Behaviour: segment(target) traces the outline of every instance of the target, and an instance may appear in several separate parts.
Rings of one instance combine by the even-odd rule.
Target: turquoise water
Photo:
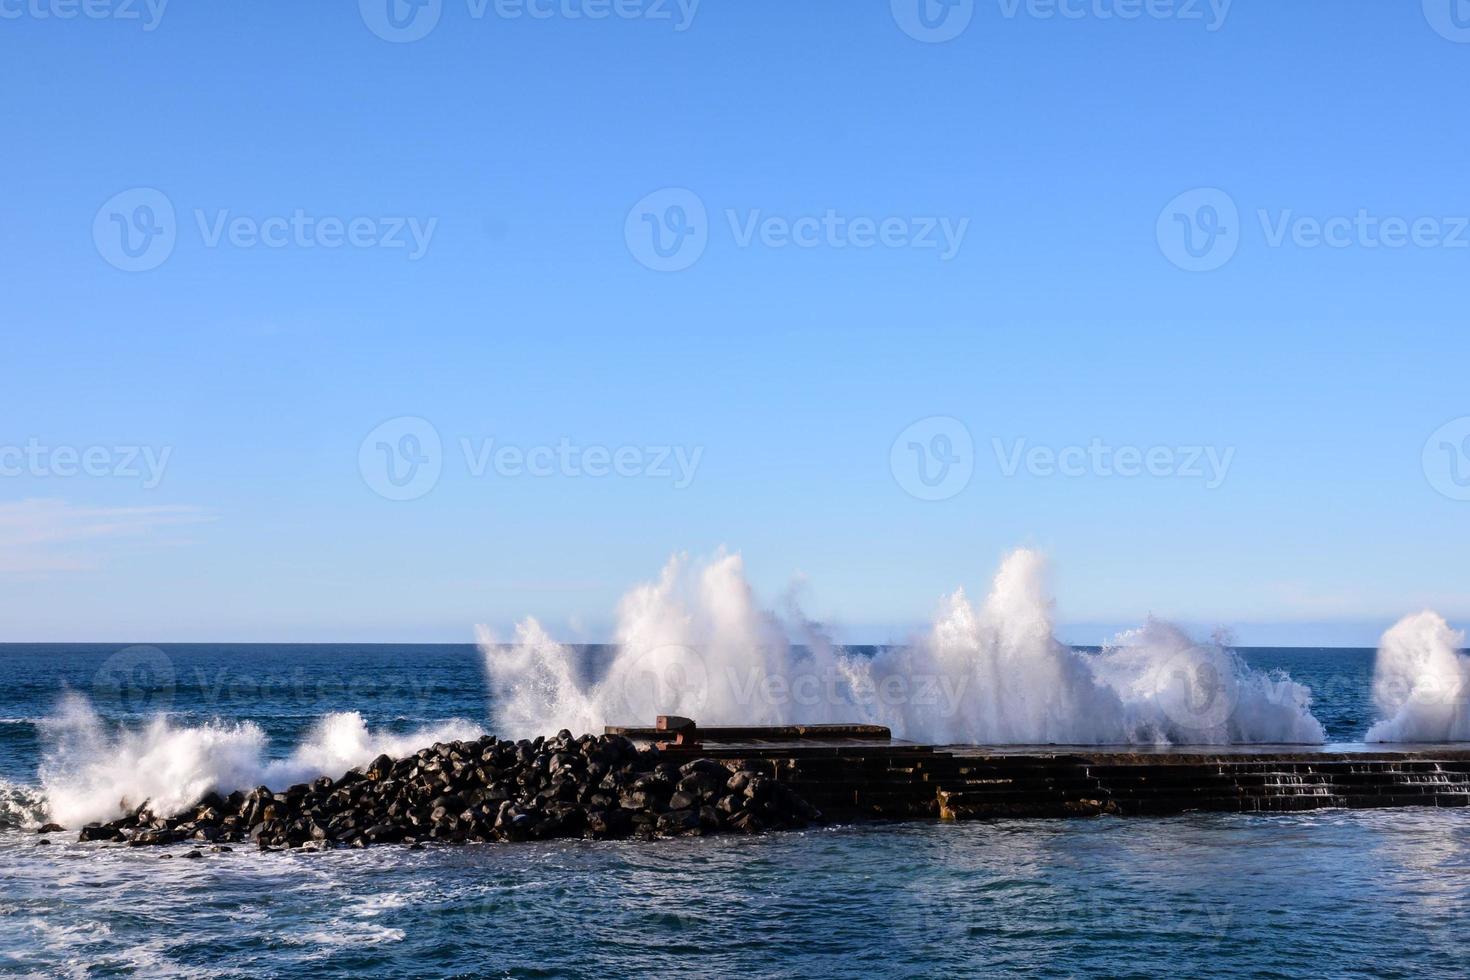
[[[322,854],[261,854],[245,849],[192,861],[126,849],[105,849],[1,829],[0,971],[41,975],[464,976],[748,975],[752,976],[1147,975],[1227,972],[1255,976],[1461,976],[1470,966],[1459,929],[1470,883],[1470,814],[1447,809],[1274,815],[1191,815],[1165,819],[1041,821],[841,827],[757,838],[711,838],[639,844],[566,842],[408,852],[397,848]],[[372,725],[408,727],[456,715],[488,724],[477,656],[472,647],[164,647],[173,682],[111,689],[95,677],[118,647],[0,647],[0,767],[11,812],[34,797],[41,737],[36,726],[64,688],[88,692],[104,715],[137,719],[163,709],[180,719],[253,718],[272,737],[271,751],[282,755],[325,711],[360,710]],[[1255,651],[1246,654],[1256,667],[1283,667],[1322,694],[1314,709],[1335,741],[1359,738],[1369,722],[1370,651]]]

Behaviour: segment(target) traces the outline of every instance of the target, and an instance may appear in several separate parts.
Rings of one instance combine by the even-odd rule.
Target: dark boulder
[[[619,801],[622,808],[637,811],[643,811],[656,808],[663,809],[663,804],[659,797],[643,790],[633,790],[633,791],[622,794]]]
[[[728,824],[731,829],[741,833],[750,834],[756,834],[762,832],[765,828],[759,817],[751,811],[743,811],[732,818]]]
[[[315,851],[393,843],[421,849],[428,840],[444,843],[540,840],[557,838],[646,839],[729,831],[749,833],[781,827],[797,827],[821,818],[819,813],[788,787],[770,776],[747,771],[735,772],[713,759],[684,760],[672,751],[638,748],[623,736],[573,736],[565,730],[553,738],[503,742],[487,737],[475,741],[442,743],[397,760],[385,755],[336,779],[323,777],[276,792],[264,786],[223,796],[212,791],[176,815],[158,815],[145,802],[115,822],[85,826],[78,835],[81,841],[124,841],[135,846],[174,844],[184,840],[226,851],[230,843],[251,842],[261,849]]]
[[[727,774],[722,776],[702,771],[697,771],[683,776],[677,784],[678,791],[692,794],[702,800],[710,800],[716,798],[725,789],[728,778],[728,770],[721,770]]]
[[[633,826],[633,815],[631,811],[618,808],[606,810],[592,810],[587,815],[587,829],[590,835],[597,839],[623,839],[631,833]]]
[[[82,828],[78,839],[83,842],[92,841],[119,841],[124,839],[123,835],[115,825],[104,825],[92,824]]]
[[[405,834],[402,828],[390,823],[381,823],[371,827],[362,835],[371,843],[391,843],[401,840]]]
[[[767,777],[757,774],[752,774],[746,783],[744,793],[749,799],[762,802],[770,800],[775,792],[776,784]]]
[[[699,813],[687,810],[672,810],[658,817],[657,824],[657,830],[659,834],[667,836],[674,836],[698,832],[701,828]]]
[[[729,768],[714,759],[702,758],[683,764],[679,769],[681,776],[688,776],[696,774],[702,774],[716,778],[722,783],[729,779],[731,774]]]
[[[435,798],[430,802],[430,806],[435,809],[442,808],[448,811],[455,812],[462,811],[467,805],[466,801],[461,795],[454,794],[452,795],[445,795]]]

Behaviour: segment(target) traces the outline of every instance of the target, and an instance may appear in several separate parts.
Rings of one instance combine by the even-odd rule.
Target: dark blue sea
[[[443,723],[494,729],[478,653],[473,646],[0,645],[0,867],[0,973],[42,976],[751,976],[755,977],[1005,975],[1464,976],[1470,963],[1461,932],[1470,885],[1470,814],[1456,810],[1324,811],[1292,816],[1192,815],[1170,818],[845,826],[752,838],[704,838],[648,843],[569,842],[473,846],[417,852],[388,848],[318,854],[234,852],[197,861],[159,860],[155,853],[71,843],[72,834],[35,834],[49,724],[70,694],[84,695],[100,726],[142,728],[161,713],[181,732],[202,725],[230,765],[242,737],[269,758],[285,759],[334,712],[357,712],[367,728],[405,736]],[[1360,739],[1370,722],[1371,650],[1242,650],[1253,667],[1284,670],[1314,691],[1313,712],[1337,743]],[[186,778],[189,753],[177,746],[143,757],[156,779]]]

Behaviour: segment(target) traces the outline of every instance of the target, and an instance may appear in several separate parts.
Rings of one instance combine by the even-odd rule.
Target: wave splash
[[[1056,639],[1042,556],[1022,549],[1005,559],[984,601],[977,606],[960,590],[946,599],[928,634],[903,647],[887,649],[870,658],[841,649],[791,601],[784,616],[760,606],[745,576],[741,556],[722,554],[700,567],[677,555],[656,581],[634,588],[619,604],[618,650],[604,677],[583,681],[571,668],[572,652],[553,641],[532,618],[518,626],[515,645],[501,646],[482,629],[481,647],[499,726],[514,737],[560,727],[594,731],[607,724],[647,724],[658,714],[683,714],[710,725],[851,722],[885,723],[900,737],[938,743],[1015,744],[1150,744],[1321,743],[1326,733],[1310,711],[1310,691],[1283,674],[1252,671],[1219,637],[1201,644],[1171,625],[1157,620],[1119,637],[1099,654],[1079,653]]]
[[[1371,726],[1365,739],[1370,742],[1437,742],[1470,740],[1470,713],[1465,696],[1470,689],[1470,658],[1460,652],[1466,641],[1465,633],[1453,630],[1440,614],[1426,611],[1403,618],[1383,635],[1375,661],[1373,684],[1374,702],[1382,719]]]
[[[483,730],[469,722],[456,719],[400,736],[371,731],[358,712],[333,713],[323,717],[286,758],[272,760],[267,757],[269,739],[257,724],[212,722],[196,726],[177,725],[161,715],[141,727],[111,726],[98,715],[84,696],[74,693],[64,696],[55,713],[40,724],[47,747],[39,771],[50,819],[67,827],[114,819],[146,802],[160,815],[177,812],[211,791],[226,793],[262,785],[280,788],[324,775],[339,776],[350,768],[368,764],[379,754],[403,755],[436,742],[478,737]]]
[[[1100,653],[1078,652],[1056,639],[1044,559],[1023,549],[1007,556],[980,602],[960,590],[944,598],[929,629],[911,642],[870,656],[843,649],[789,599],[778,612],[761,605],[747,580],[740,555],[722,554],[702,564],[677,555],[655,580],[632,589],[618,605],[617,652],[602,676],[589,679],[574,667],[574,655],[528,618],[508,647],[479,631],[497,733],[520,738],[554,730],[597,731],[609,724],[647,724],[658,714],[684,714],[709,725],[856,722],[886,724],[900,737],[939,744],[1138,744],[1322,743],[1326,734],[1311,712],[1311,692],[1282,672],[1253,671],[1220,636],[1199,640],[1167,622],[1153,620],[1112,640]],[[161,814],[181,809],[211,790],[227,792],[263,784],[276,788],[364,765],[379,754],[404,755],[438,741],[479,737],[481,727],[457,718],[403,735],[372,731],[356,711],[325,715],[286,758],[271,759],[266,734],[252,722],[181,725],[162,717],[134,727],[105,723],[81,694],[70,694],[39,727],[47,747],[39,770],[45,800],[31,788],[0,785],[0,824],[31,826],[46,816],[69,827],[113,818],[146,801]],[[1381,719],[1368,731],[1369,742],[1470,740],[1470,658],[1459,652],[1466,639],[1435,613],[1411,615],[1384,634],[1375,667],[1374,692]]]
[[[35,830],[45,822],[46,808],[44,795],[34,787],[17,784],[0,778],[0,830],[9,829]]]

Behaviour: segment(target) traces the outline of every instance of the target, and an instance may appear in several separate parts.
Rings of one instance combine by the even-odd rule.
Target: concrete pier
[[[700,728],[691,720],[669,716],[651,728],[611,728],[607,730],[679,755],[711,757],[772,776],[834,819],[964,819],[1101,815],[1166,815],[1192,811],[1287,812],[1317,809],[1422,806],[1464,806],[1470,803],[1470,745],[1365,746],[1250,746],[1161,748],[1034,746],[931,746],[894,739],[886,727],[856,725]]]

